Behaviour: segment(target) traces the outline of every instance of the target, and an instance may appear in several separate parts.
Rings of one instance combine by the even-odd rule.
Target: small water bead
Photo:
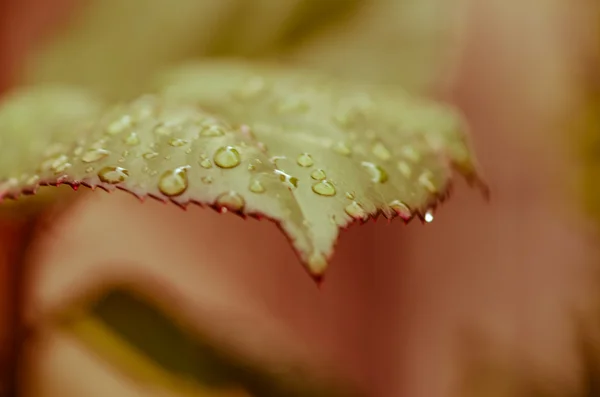
[[[199,164],[202,168],[209,169],[213,167],[211,160],[206,157],[202,156],[199,161]]]
[[[201,178],[201,181],[205,184],[212,184],[214,180],[213,179],[211,176],[205,176]]]
[[[428,223],[429,223],[433,222],[434,218],[433,214],[431,210],[428,210],[424,215],[424,221]]]
[[[297,159],[297,163],[302,167],[311,167],[314,163],[313,159],[311,155],[307,153],[302,153],[304,154],[299,155]]]
[[[397,167],[400,172],[404,177],[409,178],[412,174],[412,170],[409,164],[403,161],[400,161],[397,163]]]
[[[241,211],[245,204],[244,198],[235,192],[231,191],[226,193],[225,193],[218,196],[215,203],[219,208],[220,212],[235,211]]]
[[[158,187],[161,192],[167,196],[171,197],[178,196],[182,194],[187,190],[188,186],[188,180],[187,171],[189,168],[189,166],[182,166],[184,167],[179,167],[172,170],[165,171],[161,176],[158,183]]]
[[[313,252],[309,257],[307,263],[310,273],[316,276],[322,275],[325,271],[328,265],[326,257],[322,253],[318,252]]]
[[[142,157],[147,160],[153,159],[159,156],[160,155],[156,152],[147,152],[143,154]]]
[[[312,191],[322,196],[329,196],[327,197],[334,196],[336,193],[336,189],[333,183],[327,180],[322,180],[312,185]]]
[[[419,184],[425,188],[429,193],[437,193],[438,191],[433,181],[433,174],[429,171],[423,171],[420,175],[418,179]]]
[[[297,178],[290,175],[281,170],[274,170],[274,173],[279,176],[280,181],[284,183],[289,189],[293,189],[297,188],[298,184],[298,180]]]
[[[351,199],[349,200],[354,200],[355,196],[352,192],[346,192],[345,194],[346,198]]]
[[[132,146],[136,146],[140,144],[140,139],[137,133],[136,132],[132,132],[123,140],[126,145]]]
[[[367,218],[368,216],[367,212],[364,209],[360,204],[355,201],[353,201],[353,202],[346,206],[344,210],[350,216],[355,219],[363,220]]]
[[[133,125],[133,118],[127,114],[122,116],[118,119],[114,121],[107,126],[106,131],[109,135],[117,135],[132,127]]]
[[[406,220],[410,219],[412,217],[412,213],[408,205],[403,202],[399,200],[395,200],[391,202],[387,205],[394,211],[395,211],[398,216],[403,219]]]
[[[381,166],[368,162],[362,162],[361,164],[367,171],[371,177],[371,181],[375,183],[383,183],[387,182],[388,178],[388,174]]]
[[[253,179],[250,183],[249,188],[250,191],[257,194],[264,193],[266,190],[263,184],[257,179]]]
[[[91,163],[99,161],[109,156],[110,154],[111,153],[107,150],[102,148],[92,148],[87,151],[82,155],[81,160],[82,162],[87,163]]]
[[[199,135],[203,137],[217,137],[225,135],[225,130],[221,127],[217,125],[211,125],[207,126],[204,126],[200,131]]]
[[[372,149],[372,153],[378,158],[383,161],[385,161],[389,160],[392,156],[391,152],[388,150],[382,142],[378,141],[373,145]]]
[[[112,166],[108,166],[101,169],[98,173],[99,178],[102,182],[112,184],[116,184],[124,182],[129,176],[129,172],[126,168]]]
[[[173,138],[169,140],[168,144],[173,147],[181,147],[187,144],[188,142],[188,141],[183,139],[177,138]]]
[[[316,169],[318,170],[314,170],[311,174],[311,177],[312,179],[320,181],[325,179],[327,177],[325,171],[321,169]]]
[[[332,150],[340,155],[349,156],[353,153],[350,147],[344,142],[338,142],[332,145]]]
[[[241,161],[241,157],[237,149],[231,146],[219,148],[215,153],[213,159],[216,165],[221,168],[228,169],[233,168],[239,165]]]

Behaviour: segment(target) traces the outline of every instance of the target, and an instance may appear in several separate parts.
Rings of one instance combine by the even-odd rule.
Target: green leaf
[[[264,363],[235,354],[233,349],[217,342],[164,309],[165,303],[151,299],[141,293],[122,286],[113,286],[60,312],[54,323],[62,330],[73,335],[94,351],[125,373],[147,385],[151,385],[177,391],[181,395],[255,396],[259,397],[356,396],[354,392],[347,391],[336,380],[328,380],[323,376],[317,376],[301,366],[282,363],[288,370],[284,372]]]
[[[159,94],[145,96],[110,109],[87,128],[77,127],[78,140],[67,150],[47,156],[22,153],[30,164],[27,174],[39,176],[39,182],[19,179],[19,183],[6,185],[0,196],[16,197],[22,190],[33,191],[39,183],[81,185],[128,191],[141,198],[149,196],[185,207],[190,203],[209,205],[222,212],[227,211],[258,217],[264,216],[278,223],[290,240],[311,274],[318,278],[324,272],[341,228],[382,215],[390,219],[399,216],[406,221],[417,215],[423,218],[446,196],[454,166],[472,181],[479,182],[460,117],[446,107],[410,97],[406,93],[353,85],[313,73],[232,63],[209,63],[204,66],[188,66],[165,75]]]

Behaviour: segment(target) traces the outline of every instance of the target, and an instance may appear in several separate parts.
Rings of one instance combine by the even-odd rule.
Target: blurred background
[[[272,224],[235,218],[196,208],[186,211],[152,202],[142,204],[123,194],[77,192],[78,201],[66,211],[52,210],[35,227],[18,215],[0,217],[0,331],[6,395],[59,396],[290,395],[301,387],[295,383],[277,394],[261,394],[257,379],[285,379],[295,365],[318,377],[339,379],[373,397],[593,396],[598,318],[598,224],[596,174],[600,133],[599,108],[600,5],[593,0],[523,2],[514,0],[185,0],[1,0],[0,5],[0,85],[5,93],[18,86],[48,82],[72,83],[91,89],[111,100],[126,99],[142,93],[157,70],[188,59],[229,56],[280,61],[315,68],[351,79],[401,86],[412,92],[449,101],[462,109],[470,123],[476,151],[493,195],[489,204],[460,181],[431,224],[372,223],[343,232],[324,284],[319,290],[305,274],[284,237]],[[174,331],[151,332],[168,321],[144,314],[149,306],[176,319],[170,322],[228,346],[231,352],[276,370],[268,376],[223,363]],[[194,379],[203,377],[181,368],[200,365],[191,350],[214,358],[205,368],[221,368],[236,375],[199,389],[189,388],[189,380],[175,381],[174,368]],[[145,325],[146,345],[135,345],[132,354],[105,329],[125,335],[127,321]],[[134,352],[163,357],[157,369]],[[55,313],[65,314],[59,325],[49,324]],[[13,326],[16,319],[26,324],[27,333]],[[27,289],[16,291],[16,279],[23,281]],[[120,367],[134,368],[136,379]]]

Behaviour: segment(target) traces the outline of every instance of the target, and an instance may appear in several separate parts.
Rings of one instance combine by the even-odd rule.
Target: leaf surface
[[[34,191],[39,184],[66,184],[126,190],[141,198],[149,196],[185,207],[190,203],[209,205],[219,210],[259,217],[264,216],[278,223],[288,237],[311,274],[318,278],[325,271],[340,229],[382,214],[388,218],[399,216],[407,222],[415,215],[428,219],[438,202],[446,196],[454,166],[473,182],[478,180],[461,117],[444,106],[410,97],[406,93],[377,87],[354,85],[310,72],[232,62],[219,62],[184,66],[158,78],[158,92],[111,108],[87,125],[70,123],[73,129],[62,136],[53,135],[64,150],[42,154],[35,151],[24,153],[17,173],[35,177],[15,179],[17,174],[7,173],[0,196],[16,197],[23,191]],[[33,107],[30,118],[37,119]]]

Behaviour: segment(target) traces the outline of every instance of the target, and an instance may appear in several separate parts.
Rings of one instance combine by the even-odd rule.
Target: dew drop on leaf
[[[123,140],[125,144],[131,146],[135,146],[139,145],[140,141],[140,139],[137,133],[136,132],[132,132]]]
[[[429,171],[425,171],[420,174],[418,181],[419,183],[420,184],[431,193],[436,193],[438,190],[433,182],[433,176],[431,172]]]
[[[240,164],[241,158],[239,153],[237,149],[231,146],[221,147],[215,152],[213,160],[214,160],[215,164],[221,168],[227,169],[236,167]]]
[[[177,138],[173,138],[168,141],[169,145],[173,147],[181,147],[187,144],[189,142],[185,140]]]
[[[409,207],[403,202],[399,200],[395,200],[389,203],[389,207],[394,211],[395,211],[398,216],[403,219],[406,220],[410,219],[412,217],[412,213]]]
[[[100,148],[92,148],[87,151],[82,155],[81,160],[82,162],[87,163],[91,163],[99,161],[109,156],[111,154],[108,150]]]
[[[213,178],[210,176],[205,176],[201,178],[201,181],[205,184],[211,184],[213,182]]]
[[[133,123],[133,118],[129,115],[124,115],[117,120],[113,121],[112,123],[107,126],[106,131],[109,135],[117,135],[123,132],[127,129],[132,127]]]
[[[428,223],[429,223],[433,222],[434,218],[433,213],[429,209],[424,215],[424,221]]]
[[[216,200],[216,204],[221,212],[234,211],[241,211],[245,204],[244,198],[235,192],[232,191],[219,195]]]
[[[156,158],[159,154],[155,152],[147,152],[142,155],[144,159],[148,160]]]
[[[209,169],[213,167],[211,160],[204,156],[200,158],[199,164],[202,168]]]
[[[216,125],[209,125],[211,126],[206,126],[202,128],[200,132],[200,136],[205,137],[215,137],[222,136],[225,134],[224,129]]]
[[[338,142],[332,145],[332,150],[340,155],[349,156],[353,153],[350,147],[344,142]]]
[[[252,179],[249,186],[249,190],[254,193],[264,193],[266,190],[263,184],[257,179]]]
[[[372,153],[378,158],[383,161],[385,161],[389,160],[392,156],[391,152],[388,150],[382,142],[378,141],[373,145],[372,149]]]
[[[344,210],[350,216],[355,219],[364,219],[367,217],[367,213],[361,205],[355,201],[353,201],[353,202],[346,206]]]
[[[387,182],[388,178],[388,174],[381,166],[368,162],[362,162],[361,164],[367,171],[371,177],[371,181],[375,183],[383,183]]]
[[[172,170],[165,171],[161,176],[158,183],[158,187],[161,192],[167,196],[171,197],[180,195],[186,191],[188,187],[188,178],[187,174],[188,166],[182,166],[184,167],[179,167]]]
[[[311,178],[318,181],[322,180],[326,178],[326,174],[324,170],[320,169],[316,169],[318,170],[314,170],[311,174]]]
[[[288,174],[281,170],[277,169],[273,171],[279,176],[279,178],[284,185],[290,189],[294,189],[297,188],[298,184],[298,179],[295,177]]]
[[[103,168],[98,172],[98,176],[101,181],[105,183],[112,184],[117,184],[125,181],[129,176],[129,172],[126,168],[112,166],[108,166]]]
[[[337,193],[335,187],[332,182],[331,182],[327,180],[321,180],[313,185],[312,188],[313,192],[314,192],[322,196],[333,196]]]
[[[311,155],[307,153],[302,153],[304,154],[299,155],[297,159],[298,166],[299,165],[303,167],[311,167],[314,163],[314,162]]]

